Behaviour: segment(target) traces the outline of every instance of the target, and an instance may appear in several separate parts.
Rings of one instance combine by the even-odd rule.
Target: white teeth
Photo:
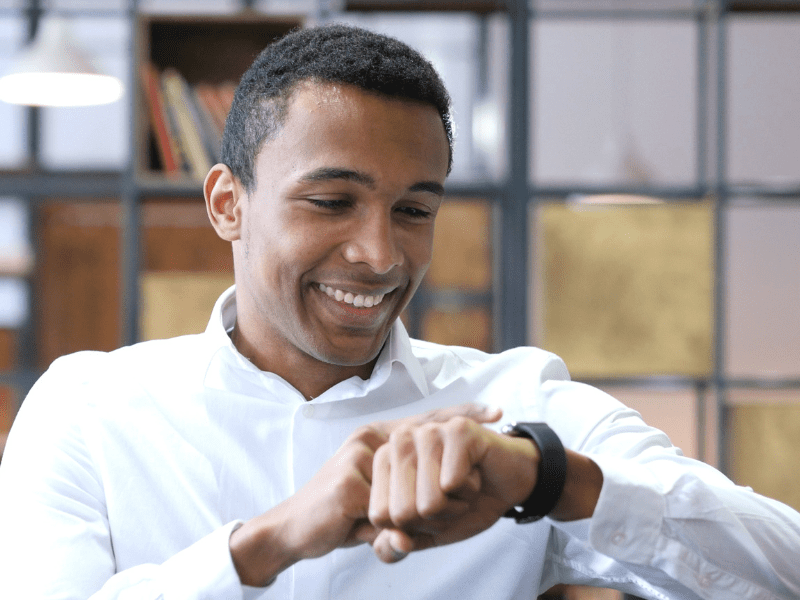
[[[384,294],[376,295],[375,296],[369,295],[355,294],[330,287],[323,284],[319,284],[319,289],[329,296],[340,302],[343,302],[358,307],[364,307],[369,308],[377,305],[384,299]]]

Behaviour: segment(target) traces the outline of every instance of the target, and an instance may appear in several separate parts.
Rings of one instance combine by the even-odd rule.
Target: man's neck
[[[302,355],[299,359],[289,354],[282,356],[280,360],[271,360],[257,349],[241,332],[237,325],[229,334],[232,342],[239,352],[260,370],[278,375],[301,393],[306,401],[310,401],[341,382],[356,376],[366,381],[370,377],[379,357],[377,357],[365,364],[359,365],[340,365],[328,363],[319,360],[309,355]]]

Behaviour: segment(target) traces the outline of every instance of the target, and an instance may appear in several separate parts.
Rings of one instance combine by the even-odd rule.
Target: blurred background
[[[685,453],[716,465],[736,481],[800,509],[800,485],[794,475],[800,443],[800,1],[613,0],[0,0],[0,76],[17,73],[31,53],[80,56],[74,61],[120,81],[122,93],[94,106],[26,106],[3,94],[20,86],[0,83],[0,289],[0,449],[27,390],[57,356],[83,349],[108,350],[137,341],[203,330],[217,295],[233,282],[230,247],[216,238],[205,214],[199,183],[218,150],[219,123],[234,83],[264,44],[294,27],[328,21],[345,21],[395,36],[420,50],[439,70],[452,94],[456,137],[455,163],[437,225],[434,259],[422,289],[404,318],[414,337],[496,351],[523,344],[537,345],[561,355],[575,378],[604,388],[668,433]],[[600,591],[560,590],[571,597],[611,597]]]

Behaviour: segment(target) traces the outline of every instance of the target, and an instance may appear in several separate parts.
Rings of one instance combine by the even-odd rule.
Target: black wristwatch
[[[535,443],[541,456],[539,463],[536,483],[530,495],[522,504],[507,511],[503,516],[515,519],[517,523],[527,523],[538,521],[552,511],[560,498],[563,491],[566,479],[567,463],[566,452],[558,436],[545,422],[516,422],[504,426],[501,430],[503,434],[530,439]]]

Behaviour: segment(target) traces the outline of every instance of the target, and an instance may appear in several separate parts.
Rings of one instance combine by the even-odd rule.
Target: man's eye
[[[326,209],[333,210],[345,208],[348,204],[347,200],[337,199],[333,199],[325,200],[327,199],[310,198],[309,200],[315,207]]]
[[[426,210],[414,207],[403,207],[396,209],[400,212],[409,217],[417,219],[423,219],[428,218],[432,215],[431,211]]]

